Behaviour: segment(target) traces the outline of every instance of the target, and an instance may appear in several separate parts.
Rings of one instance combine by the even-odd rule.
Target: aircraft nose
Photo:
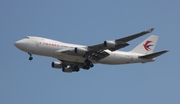
[[[17,41],[13,44],[17,47],[21,44],[19,43],[21,42]]]
[[[13,44],[18,48],[21,48],[24,44],[25,43],[21,40],[17,41]]]

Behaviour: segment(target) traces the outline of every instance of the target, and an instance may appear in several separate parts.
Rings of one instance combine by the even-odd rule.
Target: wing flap
[[[108,54],[110,53],[108,53],[103,50],[101,50],[97,52],[92,52],[88,54],[91,54],[87,57],[89,58],[95,60],[96,62],[110,55]]]

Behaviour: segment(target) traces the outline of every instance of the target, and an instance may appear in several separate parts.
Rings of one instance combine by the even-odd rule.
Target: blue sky
[[[112,103],[119,104],[119,103],[126,104],[180,104],[180,69],[179,64],[180,64],[178,43],[179,39],[180,16],[179,12],[180,8],[178,0],[168,0],[164,1],[150,0],[138,0],[134,1],[120,0],[93,0],[89,1],[85,0],[32,0],[27,1],[21,0],[1,0],[0,3],[0,37],[1,50],[0,71],[0,103],[3,104],[48,104],[53,103],[72,104],[108,104]],[[38,56],[34,55],[33,61],[28,60],[28,54],[19,50],[14,46],[14,42],[29,35],[46,37],[65,42],[88,45],[92,45],[101,43],[105,40],[120,38],[129,35],[148,29],[152,27],[156,29],[150,34],[159,35],[159,40],[155,50],[158,51],[166,49],[171,51],[159,57],[152,63],[141,64],[119,65],[115,66],[98,64],[88,71],[82,70],[77,73],[64,73],[60,70],[51,68],[51,62],[58,60],[53,58]],[[128,51],[132,49],[150,35],[149,34],[132,41],[128,43],[131,45],[121,50]]]

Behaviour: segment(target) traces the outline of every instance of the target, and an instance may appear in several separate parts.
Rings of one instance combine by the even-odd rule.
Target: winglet
[[[152,28],[146,31],[149,32],[147,33],[151,33],[155,28]]]

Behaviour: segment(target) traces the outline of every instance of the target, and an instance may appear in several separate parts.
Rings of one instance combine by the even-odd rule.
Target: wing
[[[88,57],[89,58],[95,60],[96,62],[108,56],[110,56],[108,55],[110,54],[105,51],[103,51],[107,49],[113,51],[120,49],[129,45],[127,42],[137,38],[144,35],[148,33],[151,33],[154,29],[155,28],[150,28],[152,29],[135,34],[122,38],[114,40],[108,41],[104,41],[104,43],[99,44],[91,46],[88,46],[88,50],[86,54]]]
[[[127,42],[137,38],[144,35],[148,33],[150,33],[155,29],[153,28],[150,29],[146,31],[145,31],[135,34],[122,38],[114,40],[108,41],[104,41],[104,43],[99,44],[91,46],[88,47],[88,50],[92,51],[96,51],[110,49],[108,50],[114,51],[127,46],[129,45]]]

